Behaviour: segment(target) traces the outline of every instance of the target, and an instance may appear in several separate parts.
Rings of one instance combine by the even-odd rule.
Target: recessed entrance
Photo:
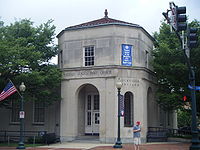
[[[84,84],[86,85],[82,85],[79,89],[80,89],[78,93],[78,134],[79,136],[84,135],[99,135],[100,117],[100,96],[98,91],[96,87],[90,84]]]

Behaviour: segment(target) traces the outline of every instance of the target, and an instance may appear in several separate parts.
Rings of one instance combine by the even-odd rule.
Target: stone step
[[[93,142],[91,143],[100,143],[99,138],[99,136],[80,136],[76,138],[73,142],[78,142],[89,143]]]

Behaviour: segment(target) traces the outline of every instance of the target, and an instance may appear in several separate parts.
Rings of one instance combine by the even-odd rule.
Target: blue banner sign
[[[200,90],[200,86],[194,86],[188,85],[188,88],[192,90]]]
[[[132,45],[122,44],[122,65],[125,66],[132,66]]]

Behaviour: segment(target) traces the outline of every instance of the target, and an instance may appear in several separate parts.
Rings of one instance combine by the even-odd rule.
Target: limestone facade
[[[141,121],[142,125],[142,141],[145,143],[148,127],[152,126],[157,127],[167,122],[166,119],[162,120],[161,112],[156,102],[155,91],[156,93],[156,78],[150,63],[152,59],[151,54],[153,47],[153,39],[145,29],[138,25],[109,18],[106,15],[104,18],[75,26],[69,27],[65,29],[58,34],[59,52],[59,65],[63,73],[61,87],[61,94],[62,98],[61,102],[60,135],[62,141],[71,141],[81,136],[88,135],[98,135],[101,142],[107,143],[111,143],[115,142],[117,135],[117,128],[118,100],[116,84],[118,81],[122,82],[121,94],[124,96],[124,109],[125,113],[120,122],[121,126],[120,130],[122,142],[132,142],[133,133],[132,132],[132,128],[136,121]],[[131,58],[127,61],[131,61],[131,65],[123,65],[123,45],[131,47]],[[88,51],[92,52],[92,63],[87,64],[87,59]],[[172,124],[171,120],[168,121]]]

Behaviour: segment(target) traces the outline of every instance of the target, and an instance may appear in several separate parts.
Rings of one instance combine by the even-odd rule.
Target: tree
[[[190,126],[192,119],[191,120],[192,116],[191,118],[191,112],[189,110],[185,109],[179,109],[177,112],[178,127]]]
[[[158,98],[158,102],[163,109],[167,111],[174,110],[176,110],[180,108],[184,105],[184,101],[182,100],[183,96],[187,94],[187,96],[190,92],[188,88],[189,80],[188,78],[189,74],[187,66],[184,58],[183,51],[177,37],[175,33],[171,33],[170,30],[170,26],[165,23],[162,23],[160,27],[160,31],[154,33],[155,43],[156,48],[154,49],[152,54],[154,58],[153,62],[152,63],[154,67],[158,79],[158,83],[159,87],[157,92]],[[191,62],[192,66],[196,67],[196,85],[200,85],[200,76],[199,78],[200,72],[200,46],[199,44],[198,48],[192,49],[191,52]],[[196,20],[195,20],[189,24],[189,26],[196,27],[200,28],[200,22]],[[199,93],[197,93],[197,99],[199,102]],[[199,112],[200,105],[198,102],[198,110]],[[200,32],[198,32],[198,35],[200,35]]]
[[[60,94],[59,94],[61,74],[58,68],[50,63],[51,58],[55,56],[58,50],[57,45],[54,44],[55,27],[52,23],[52,19],[43,24],[37,27],[34,26],[32,20],[24,19],[10,24],[5,27],[3,21],[1,21],[0,26],[0,74],[1,72],[0,81],[0,88],[3,89],[8,81],[7,80],[8,78],[12,80],[16,86],[19,86],[21,82],[25,82],[27,89],[25,93],[25,99],[32,100],[43,100],[49,104],[56,100],[60,100]],[[8,103],[10,101],[2,101],[0,104],[1,105]],[[10,98],[17,98],[17,94],[15,94]]]

